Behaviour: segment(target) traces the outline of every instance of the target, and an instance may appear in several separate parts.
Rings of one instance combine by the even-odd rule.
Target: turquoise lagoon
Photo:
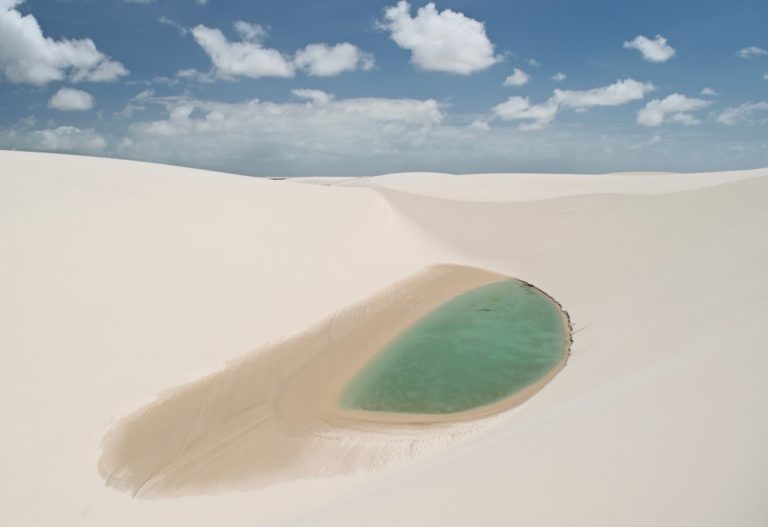
[[[505,280],[471,290],[454,298],[425,316],[400,335],[357,374],[341,394],[341,406],[348,409],[417,414],[448,414],[468,410],[500,401],[541,380],[564,360],[568,352],[570,338],[568,325],[561,309],[551,298],[535,288],[516,280]]]

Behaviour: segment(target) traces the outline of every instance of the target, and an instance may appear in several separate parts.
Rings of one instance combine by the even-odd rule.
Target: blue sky
[[[677,170],[689,171],[768,167],[768,3],[761,1],[498,1],[385,2],[358,0],[313,1],[239,0],[0,0],[0,148],[78,153],[161,162],[263,176],[324,175],[367,175],[410,170],[464,172]]]

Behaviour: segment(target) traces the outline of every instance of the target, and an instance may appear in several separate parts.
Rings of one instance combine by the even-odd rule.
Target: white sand
[[[333,186],[255,179],[165,166],[69,156],[0,152],[0,449],[1,525],[442,525],[724,525],[768,525],[768,418],[768,351],[768,170],[710,174],[390,176],[352,180]],[[484,268],[530,281],[562,301],[577,329],[570,363],[542,392],[473,434],[372,473],[291,481],[259,489],[147,502],[106,487],[97,469],[101,441],[111,424],[155,399],[158,393],[211,373],[248,350],[295,333],[433,263],[456,263]]]

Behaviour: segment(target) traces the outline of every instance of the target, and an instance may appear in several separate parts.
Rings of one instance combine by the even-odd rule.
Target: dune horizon
[[[476,174],[399,173],[372,177],[268,179],[126,160],[0,150],[0,387],[3,427],[0,455],[7,474],[0,486],[7,501],[0,518],[26,525],[292,525],[466,525],[470,523],[545,525],[760,525],[767,517],[768,425],[763,416],[768,393],[765,325],[768,257],[768,168],[704,173]],[[562,361],[539,381],[509,398],[459,414],[385,414],[377,422],[338,405],[339,395],[365,364],[406,328],[459,294],[510,278],[533,286],[561,306],[570,342]]]

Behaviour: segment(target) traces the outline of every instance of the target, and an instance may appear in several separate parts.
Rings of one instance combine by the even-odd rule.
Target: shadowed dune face
[[[340,395],[353,377],[382,349],[420,318],[461,293],[510,278],[482,270],[441,264],[393,285],[361,303],[340,312],[300,334],[254,352],[211,375],[171,391],[119,422],[105,437],[98,470],[110,486],[149,498],[195,494],[231,488],[253,488],[298,478],[343,474],[377,467],[472,430],[480,420],[517,405],[543,387],[565,364],[569,342],[563,343],[563,359],[544,378],[497,403],[462,412],[443,414],[406,414],[352,410],[338,405]],[[571,330],[564,315],[568,338]]]

